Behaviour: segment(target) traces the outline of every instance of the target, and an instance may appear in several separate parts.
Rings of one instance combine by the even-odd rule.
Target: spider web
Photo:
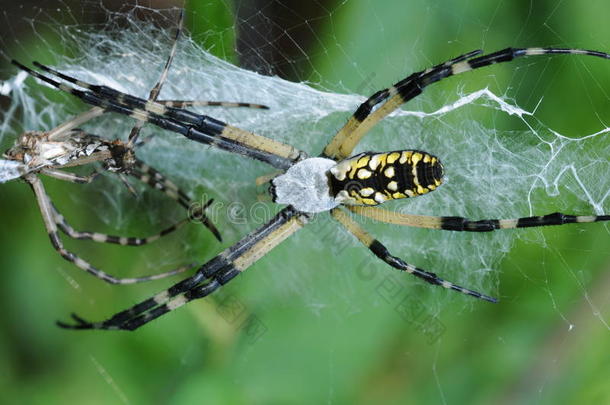
[[[595,73],[607,71],[607,62],[572,57],[542,58],[515,62],[447,80],[381,122],[360,144],[355,152],[422,149],[442,158],[447,175],[446,183],[436,192],[406,201],[388,203],[386,207],[400,212],[427,215],[457,215],[477,219],[541,215],[556,211],[581,215],[610,213],[610,145],[605,110],[593,101],[601,99],[607,108],[609,99]],[[347,1],[332,8],[322,8],[320,19],[330,28],[320,32],[318,17],[285,28],[266,16],[265,9],[247,16],[238,6],[235,25],[224,31],[203,34],[208,37],[231,35],[235,28],[260,33],[261,38],[239,43],[236,56],[265,75],[242,69],[224,60],[234,53],[215,48],[208,52],[187,34],[180,39],[178,51],[160,99],[173,99],[244,101],[266,104],[271,110],[202,109],[205,113],[245,129],[289,143],[316,156],[367,95],[411,73],[480,46],[495,51],[491,30],[497,22],[479,23],[484,35],[470,45],[454,39],[440,54],[428,55],[426,46],[433,35],[426,29],[404,39],[404,49],[379,49],[375,57],[363,61],[352,56],[360,42],[345,37],[343,19],[361,20],[363,10],[370,12],[368,24],[379,31],[380,48],[397,34],[390,16],[373,5]],[[375,260],[325,214],[317,216],[312,224],[271,253],[243,277],[238,291],[261,312],[288,300],[315,315],[343,323],[374,310],[401,313],[398,308],[404,292],[432,318],[442,318],[450,302],[459,304],[458,317],[466,307],[476,308],[482,304],[397,275]],[[546,291],[544,310],[555,312],[570,328],[579,322],[560,305],[553,284],[557,272],[568,273],[579,287],[589,312],[607,330],[607,316],[595,298],[585,266],[593,262],[582,249],[579,262],[567,257],[552,244],[562,236],[585,233],[595,226],[600,237],[608,241],[608,225],[594,224],[558,229],[506,231],[482,235],[398,228],[359,221],[390,248],[394,254],[458,284],[504,299],[509,306],[519,298],[506,293],[499,279],[499,268],[518,273],[527,286]],[[176,16],[175,10],[158,11],[141,6],[113,13],[95,0],[80,10],[72,9],[59,20],[45,13],[23,21],[37,37],[37,48],[55,49],[44,61],[70,75],[145,98],[156,81],[169,49]],[[137,152],[141,158],[195,194],[216,198],[215,218],[228,244],[234,242],[278,211],[272,204],[257,202],[256,177],[273,171],[265,165],[209,148],[149,126],[142,132],[150,140]],[[20,131],[50,129],[84,109],[82,105],[48,91],[41,92],[42,85],[8,68],[0,92],[9,98],[3,113],[1,143],[8,146]],[[106,224],[120,230],[137,208],[119,183],[108,188],[94,213]],[[552,96],[554,87],[568,86],[554,77],[561,68],[576,70],[588,125],[574,128],[567,121],[573,112],[583,112],[580,103],[569,100],[561,111]],[[85,125],[91,132],[104,136],[126,138],[132,123],[123,117],[109,115]],[[181,243],[167,256],[201,260],[200,238]],[[538,265],[526,268],[510,251],[516,245],[541,251]],[[38,52],[18,40],[3,49],[18,52],[22,61],[40,57]],[[97,25],[77,22],[91,10],[103,10],[106,19]],[[293,41],[293,52],[267,66],[268,54],[282,54],[287,42]],[[426,17],[438,14],[455,18],[466,17],[466,12],[434,9]],[[304,28],[313,39],[306,49],[295,34]],[[415,329],[421,324],[415,313],[404,315]],[[157,25],[135,18],[143,11],[157,21]],[[547,264],[553,256],[562,258],[562,269]],[[556,33],[549,12],[545,31]],[[536,46],[523,31],[519,43]],[[337,65],[354,67],[348,78]],[[444,392],[443,378],[436,374],[439,392]],[[600,40],[586,47],[608,49]],[[295,77],[298,82],[285,80],[268,73]],[[86,196],[73,195],[76,202],[89,203]],[[58,48],[46,35],[62,39]],[[567,46],[558,33],[554,45]],[[292,6],[276,2],[279,8],[290,10]],[[155,210],[146,214],[154,223]],[[216,252],[207,250],[205,260]]]

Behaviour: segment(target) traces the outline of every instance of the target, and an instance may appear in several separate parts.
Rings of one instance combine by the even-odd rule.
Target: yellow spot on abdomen
[[[386,199],[384,195],[382,193],[378,192],[376,193],[374,198],[376,202],[380,204],[386,201]]]
[[[373,155],[369,162],[369,168],[372,170],[376,170],[379,164],[379,155],[377,154],[375,155]]]
[[[368,198],[365,198],[361,199],[361,202],[366,205],[378,205],[378,203],[373,199]]]
[[[363,168],[358,170],[357,175],[359,179],[367,179],[371,177],[372,173],[372,172],[368,170]]]
[[[375,191],[373,188],[369,187],[368,187],[360,190],[360,195],[364,197],[367,197],[373,194]]]
[[[397,160],[400,158],[401,154],[397,152],[392,152],[394,153],[389,154],[387,158],[387,162],[388,164],[392,164]]]
[[[395,170],[393,166],[389,166],[389,167],[385,169],[384,173],[386,177],[390,178],[394,177],[395,173]]]
[[[366,167],[370,160],[370,155],[369,157],[368,155],[363,157],[358,160],[356,166],[358,168]]]

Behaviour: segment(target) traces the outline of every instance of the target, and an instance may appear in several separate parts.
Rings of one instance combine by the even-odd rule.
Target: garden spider
[[[207,116],[150,102],[103,86],[92,85],[67,76],[40,64],[36,66],[84,89],[77,89],[68,84],[58,82],[15,62],[23,70],[61,90],[75,95],[87,103],[142,120],[181,134],[191,139],[266,162],[285,172],[271,180],[271,191],[275,202],[287,205],[272,219],[200,267],[195,274],[146,300],[101,322],[89,322],[73,314],[74,324],[58,322],[61,327],[75,329],[115,329],[133,330],[193,300],[205,297],[243,272],[280,243],[305,226],[315,212],[329,211],[332,217],[376,256],[392,267],[410,273],[426,282],[491,302],[498,302],[495,298],[456,285],[390,254],[383,244],[372,236],[350,217],[349,211],[386,223],[434,229],[474,232],[485,232],[504,229],[603,221],[610,221],[610,215],[592,216],[578,216],[559,213],[525,218],[472,220],[460,217],[439,217],[401,214],[374,207],[387,200],[414,197],[432,191],[442,184],[443,168],[438,158],[422,151],[404,150],[382,153],[367,152],[351,157],[351,153],[363,137],[375,124],[405,103],[419,95],[428,86],[450,76],[520,57],[553,54],[580,54],[610,59],[610,55],[602,52],[576,49],[541,48],[507,49],[481,56],[481,50],[470,52],[425,70],[410,75],[389,88],[378,91],[363,103],[327,145],[320,156],[311,158],[304,152],[293,147],[243,130]]]

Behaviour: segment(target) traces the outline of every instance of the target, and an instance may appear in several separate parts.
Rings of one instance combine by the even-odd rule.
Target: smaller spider
[[[209,200],[202,205],[193,203],[188,195],[155,169],[145,164],[135,156],[135,148],[140,130],[143,123],[138,121],[131,131],[127,143],[120,140],[110,141],[76,128],[106,112],[103,108],[95,107],[49,131],[32,131],[21,134],[17,139],[15,145],[5,152],[3,156],[5,160],[0,160],[0,183],[21,178],[33,188],[42,215],[44,224],[53,246],[63,258],[71,262],[80,268],[107,282],[115,284],[128,284],[159,279],[182,272],[192,267],[191,265],[155,275],[135,278],[117,278],[93,266],[73,253],[66,250],[59,236],[58,229],[74,239],[85,239],[97,242],[134,246],[141,246],[152,242],[180,228],[190,220],[199,221],[210,230],[219,241],[223,240],[218,230],[204,212],[214,200]],[[132,176],[154,189],[160,190],[187,210],[189,216],[154,235],[142,238],[113,236],[99,233],[78,231],[70,226],[52,203],[38,175],[41,174],[61,180],[76,183],[91,183],[100,172],[95,170],[90,176],[80,176],[62,169],[88,165],[96,162],[101,162],[103,170],[117,174],[131,192],[135,194],[125,175]],[[156,100],[165,81],[176,50],[177,41],[182,29],[183,16],[181,12],[180,20],[169,56],[158,81],[151,91],[148,100],[174,108],[198,106],[243,107],[262,109],[268,109],[264,105],[248,103],[206,101]]]
[[[44,175],[64,181],[83,184],[92,182],[101,172],[97,169],[87,176],[81,176],[63,169],[101,162],[103,170],[121,175],[125,173],[153,188],[161,191],[188,210],[195,206],[189,197],[172,182],[153,168],[145,164],[134,156],[130,156],[129,171],[125,171],[126,144],[119,140],[109,141],[76,128],[79,125],[102,114],[103,110],[99,108],[94,108],[47,132],[34,131],[23,133],[17,139],[15,145],[2,154],[5,160],[0,160],[0,183],[16,179],[22,179],[32,187],[47,231],[53,246],[63,258],[98,278],[113,284],[128,284],[159,279],[185,271],[193,266],[182,266],[174,270],[154,275],[134,278],[117,278],[97,268],[66,249],[60,239],[58,229],[73,239],[92,240],[96,242],[133,246],[141,246],[152,242],[180,228],[191,220],[196,219],[202,222],[220,240],[220,233],[203,212],[214,200],[208,200],[200,210],[189,212],[187,218],[175,223],[156,234],[144,238],[114,236],[93,232],[78,231],[71,227],[53,204],[44,187],[39,175]]]

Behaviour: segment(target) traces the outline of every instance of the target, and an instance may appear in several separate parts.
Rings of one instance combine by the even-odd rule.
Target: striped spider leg
[[[267,223],[255,230],[221,253],[201,266],[194,275],[179,282],[167,289],[121,312],[102,322],[89,322],[75,314],[71,314],[75,323],[70,324],[58,321],[59,326],[70,329],[134,330],[166,313],[178,308],[193,300],[204,298],[249,268],[252,264],[265,255],[275,247],[299,230],[309,221],[310,215],[296,210],[291,207],[286,207]]]
[[[439,277],[434,273],[424,270],[405,262],[400,258],[392,255],[386,247],[381,242],[374,238],[346,213],[344,209],[339,207],[331,210],[332,217],[346,230],[353,235],[377,257],[392,267],[401,271],[404,271],[417,277],[430,284],[440,286],[483,300],[494,303],[499,301],[494,298],[460,286]]]
[[[410,75],[390,88],[379,91],[362,104],[344,126],[327,145],[320,157],[312,158],[292,147],[239,129],[207,116],[137,98],[106,87],[84,83],[38,64],[39,68],[84,89],[80,90],[18,65],[40,79],[93,105],[138,119],[181,134],[191,139],[269,163],[284,172],[271,180],[270,190],[275,203],[288,205],[280,214],[290,216],[288,222],[273,220],[202,266],[196,275],[103,322],[90,323],[74,315],[75,324],[60,326],[79,329],[134,329],[194,299],[206,296],[244,270],[280,242],[275,233],[267,235],[260,231],[276,223],[288,224],[298,215],[299,229],[312,213],[327,211],[346,230],[352,234],[376,256],[392,267],[410,273],[426,282],[491,302],[498,302],[494,298],[441,279],[435,274],[418,268],[393,255],[350,217],[347,211],[385,223],[443,230],[481,232],[503,229],[610,220],[610,215],[579,216],[557,213],[538,217],[474,220],[455,216],[445,217],[409,215],[380,209],[376,206],[386,201],[424,195],[438,188],[443,183],[444,169],[438,157],[419,150],[400,150],[383,153],[366,152],[350,156],[362,137],[379,121],[406,102],[420,94],[426,86],[450,76],[496,63],[506,62],[518,57],[551,54],[579,54],[610,58],[606,53],[573,49],[542,48],[508,49],[481,56],[482,51],[473,51],[428,69]]]
[[[148,122],[167,130],[178,133],[194,141],[264,162],[278,169],[285,170],[298,161],[305,159],[308,155],[292,146],[236,127],[206,115],[196,113],[173,106],[180,103],[172,101],[154,102],[123,93],[109,87],[90,84],[68,76],[48,67],[35,62],[36,66],[68,82],[86,90],[81,90],[64,83],[59,82],[27,67],[13,59],[13,64],[40,80],[64,92],[70,93],[85,102],[111,112],[127,115],[137,120]]]
[[[182,134],[189,138],[205,144],[213,144],[217,147],[265,161],[277,167],[288,168],[290,163],[307,155],[285,144],[236,128],[207,116],[188,112],[183,108],[199,106],[240,107],[259,109],[269,109],[265,105],[243,102],[174,100],[157,100],[176,52],[178,39],[182,30],[184,14],[181,11],[178,25],[172,46],[158,82],[154,85],[147,100],[119,92],[106,86],[95,85],[73,78],[35,61],[36,66],[66,81],[87,90],[79,90],[41,75],[17,62],[11,61],[17,66],[53,86],[81,98],[86,102],[114,112],[130,115],[138,120],[131,131],[127,145],[129,150],[133,149],[144,122],[150,122]],[[192,125],[181,130],[176,130],[175,123],[165,120],[163,115]]]
[[[157,100],[164,84],[167,79],[171,65],[176,53],[179,38],[183,28],[184,18],[184,11],[180,10],[178,23],[170,51],[161,73],[160,77],[149,93],[148,102],[158,102],[163,105],[182,108],[189,106],[207,106],[236,107],[242,107],[264,109],[268,109],[268,107],[260,104],[210,101],[201,101],[195,100],[191,101],[179,100]],[[134,150],[138,142],[138,138],[145,121],[137,121],[131,130],[127,141],[124,163],[125,163],[124,172],[128,172],[134,170],[133,165],[126,162],[135,162]],[[222,240],[219,232],[211,222],[205,215],[198,215],[201,222],[212,231],[218,240]],[[122,173],[119,173],[120,178],[130,191],[134,191],[131,186]],[[153,169],[147,166],[148,171]],[[188,202],[188,199],[181,199]],[[159,176],[157,171],[155,176]],[[190,208],[185,206],[187,210]]]
[[[90,232],[81,232],[74,230],[56,210],[47,194],[39,177],[32,173],[22,177],[33,189],[42,215],[43,221],[53,246],[63,258],[81,269],[106,282],[113,284],[130,284],[160,279],[180,273],[193,267],[193,265],[182,266],[176,269],[162,273],[143,277],[125,278],[117,278],[97,268],[73,253],[65,249],[59,235],[58,228],[72,238],[92,240],[98,242],[119,244],[123,245],[140,246],[152,242],[180,227],[189,220],[184,220],[169,227],[156,235],[144,238],[122,237]]]
[[[222,236],[217,228],[207,215],[205,215],[205,210],[213,203],[213,199],[206,201],[201,208],[196,206],[199,204],[194,204],[188,195],[155,169],[136,159],[136,163],[129,174],[153,188],[161,191],[180,204],[189,214],[189,219],[194,221],[201,222],[215,237],[218,241],[222,242]]]
[[[335,159],[344,159],[350,156],[356,146],[365,134],[378,122],[405,103],[421,94],[426,87],[445,78],[494,64],[508,62],[521,57],[564,54],[573,55],[587,55],[606,59],[610,59],[610,55],[604,52],[589,50],[565,48],[508,48],[481,56],[482,50],[472,51],[425,70],[414,73],[399,81],[389,88],[378,91],[358,107],[356,111],[344,126],[324,149],[323,156]]]
[[[159,79],[150,91],[148,99],[149,102],[158,102],[163,105],[175,108],[182,108],[196,106],[203,106],[238,107],[242,107],[260,109],[269,109],[265,105],[249,103],[237,102],[209,101],[164,100],[157,100],[164,84],[168,76],[171,65],[175,56],[180,35],[183,29],[184,19],[184,10],[180,10],[179,19],[169,55],[163,68]],[[139,134],[145,122],[137,120],[129,135],[128,140],[128,147],[132,148],[136,145]]]
[[[0,173],[3,167],[13,168],[10,177],[0,174],[1,182],[21,178],[30,185],[34,192],[42,215],[44,224],[53,246],[63,258],[71,262],[80,268],[107,282],[115,284],[126,284],[154,280],[176,274],[189,269],[192,265],[182,266],[177,269],[155,275],[135,278],[117,278],[98,269],[63,247],[58,230],[75,239],[85,239],[97,242],[134,246],[139,246],[150,243],[180,228],[192,219],[195,214],[219,238],[218,231],[203,212],[212,201],[208,201],[203,208],[156,234],[143,238],[113,236],[92,232],[81,232],[72,228],[53,205],[38,175],[42,174],[60,180],[75,183],[88,183],[94,180],[100,172],[96,170],[86,177],[64,170],[70,167],[83,166],[98,162],[102,163],[103,169],[110,172],[120,172],[125,143],[118,141],[109,141],[75,128],[89,120],[102,114],[103,110],[96,107],[47,132],[27,132],[19,136],[14,146],[2,156],[7,160],[0,160]],[[172,182],[136,158],[133,169],[129,174],[154,189],[160,190],[188,210],[193,205],[189,197]]]

